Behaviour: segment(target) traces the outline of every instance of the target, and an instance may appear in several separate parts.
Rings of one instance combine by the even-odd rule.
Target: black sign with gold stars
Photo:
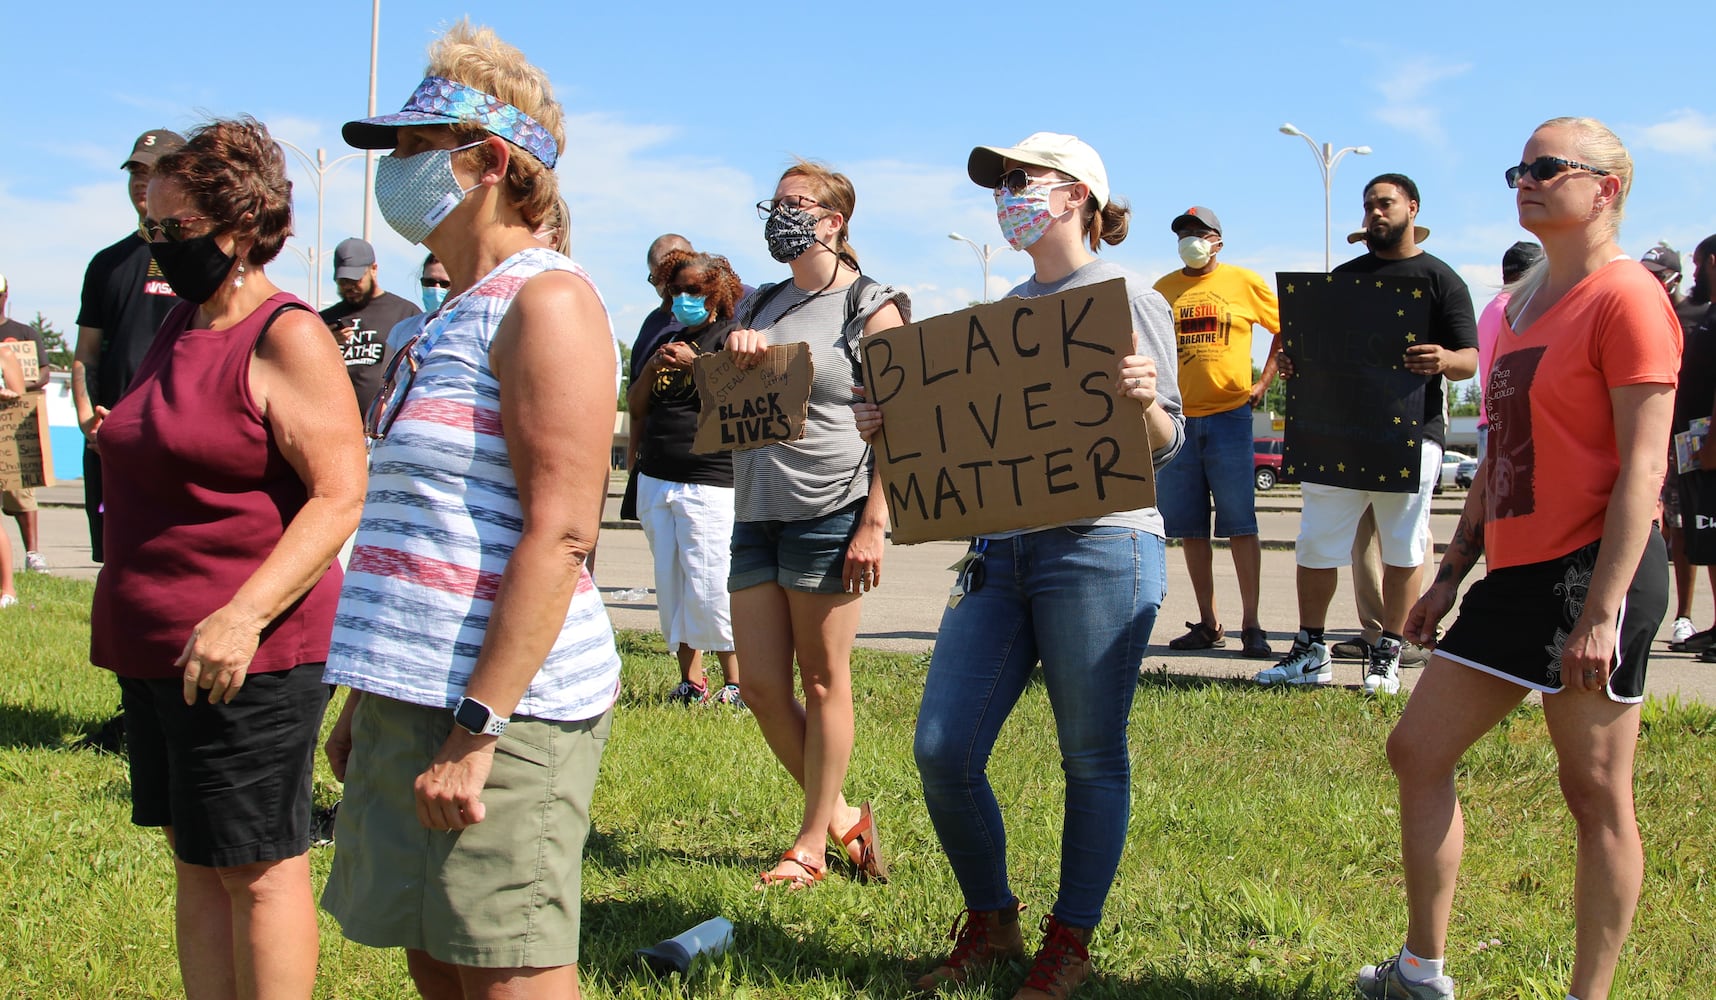
[[[1287,382],[1283,469],[1285,479],[1377,492],[1412,493],[1419,490],[1421,464],[1419,454],[1427,377],[1408,372],[1404,359],[1409,345],[1426,341],[1431,319],[1430,285],[1426,279],[1325,273],[1278,273],[1277,280],[1281,313],[1283,349],[1293,363],[1294,375]]]

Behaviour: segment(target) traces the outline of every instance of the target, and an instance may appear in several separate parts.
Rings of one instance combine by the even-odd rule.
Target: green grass
[[[1281,692],[1149,674],[1133,711],[1134,805],[1128,850],[1094,948],[1100,974],[1079,996],[1095,998],[1347,998],[1353,969],[1396,948],[1405,927],[1393,789],[1381,746],[1400,705],[1367,701],[1347,691]],[[784,849],[797,822],[798,796],[747,716],[661,705],[677,675],[657,635],[622,634],[626,684],[602,770],[584,873],[582,976],[591,998],[681,997],[677,984],[657,984],[633,961],[631,952],[719,912],[738,925],[738,946],[725,958],[693,973],[692,991],[706,997],[901,997],[919,968],[941,955],[960,899],[923,808],[909,751],[924,658],[862,652],[854,666],[860,736],[848,786],[855,798],[873,798],[896,877],[890,886],[864,886],[837,875],[806,893],[753,892],[754,875]],[[64,747],[114,708],[115,688],[105,673],[86,666],[88,585],[26,575],[20,580],[25,608],[0,613],[0,996],[149,998],[176,995],[169,861],[158,834],[130,827],[124,761]],[[1521,708],[1468,756],[1463,775],[1469,842],[1447,957],[1465,1000],[1560,1000],[1571,961],[1572,827],[1560,800],[1541,711]],[[1710,776],[1716,772],[1716,709],[1672,700],[1647,704],[1636,783],[1648,854],[1645,889],[1616,996],[1659,998],[1705,996],[1716,977],[1711,931],[1716,905],[1716,809],[1710,809]],[[1032,927],[1053,901],[1062,793],[1047,702],[1039,686],[1024,697],[997,750],[992,769],[1009,823],[1013,877]],[[319,996],[353,998],[410,996],[401,957],[348,944],[324,917]],[[1013,969],[950,997],[1011,997],[1022,972]],[[324,879],[332,852],[313,852],[316,880]],[[321,796],[336,794],[323,767]]]

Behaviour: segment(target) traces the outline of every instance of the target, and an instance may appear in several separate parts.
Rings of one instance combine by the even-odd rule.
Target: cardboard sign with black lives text
[[[1036,298],[1011,298],[865,336],[861,345],[866,391],[882,410],[884,425],[872,443],[883,481],[895,542],[905,544],[1038,527],[1155,505],[1150,439],[1138,403],[1121,395],[1117,384],[1120,359],[1136,352],[1125,280],[1117,279]]]
[[[37,355],[37,345],[32,341],[15,340],[0,342],[0,348],[10,349],[20,362],[25,384],[31,384],[40,379],[40,367],[42,360]]]
[[[1427,343],[1431,317],[1430,286],[1427,279],[1359,274],[1279,273],[1277,279],[1282,325],[1282,348],[1292,361],[1294,373],[1288,380],[1282,468],[1285,479],[1375,492],[1416,493],[1421,480],[1420,446],[1427,378],[1405,369],[1405,354],[1411,344]]]
[[[752,449],[803,438],[814,371],[809,345],[798,343],[771,347],[760,362],[749,370],[738,366],[733,355],[725,351],[698,357],[693,364],[693,381],[701,399],[698,424],[691,451],[699,454]]]
[[[0,401],[0,488],[15,490],[56,485],[52,473],[52,457],[45,394],[39,390]]]

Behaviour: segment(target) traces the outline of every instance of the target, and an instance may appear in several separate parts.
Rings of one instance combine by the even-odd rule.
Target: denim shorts
[[[1255,507],[1255,458],[1251,408],[1244,405],[1229,411],[1185,420],[1184,443],[1177,455],[1156,473],[1157,506],[1164,520],[1165,534],[1171,538],[1211,538],[1211,511],[1214,507],[1214,535],[1223,538],[1258,534]]]
[[[861,498],[833,512],[803,521],[739,521],[734,524],[731,549],[731,564],[727,587],[729,593],[772,582],[788,590],[810,593],[835,594],[844,593],[843,570],[845,553],[856,531],[859,516],[868,498]]]

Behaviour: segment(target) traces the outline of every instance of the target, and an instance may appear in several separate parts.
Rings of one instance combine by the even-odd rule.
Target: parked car
[[[1478,463],[1475,459],[1469,459],[1460,463],[1455,474],[1455,483],[1457,487],[1469,489],[1472,485]]]
[[[1444,451],[1440,475],[1434,491],[1439,493],[1443,489],[1457,486],[1457,475],[1459,467],[1463,462],[1474,461],[1474,457],[1457,451]]]
[[[1283,438],[1254,438],[1254,458],[1255,486],[1257,491],[1268,491],[1281,479],[1281,470],[1283,459]]]

